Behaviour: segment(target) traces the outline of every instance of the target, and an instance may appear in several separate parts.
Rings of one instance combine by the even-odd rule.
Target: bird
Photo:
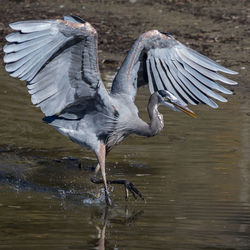
[[[114,206],[109,190],[109,184],[124,184],[126,200],[130,192],[136,198],[144,199],[144,197],[134,184],[127,180],[111,180],[106,178],[105,164],[107,156],[115,145],[120,143],[131,134],[147,137],[156,136],[164,127],[163,115],[157,110],[160,105],[165,106],[174,111],[181,111],[194,118],[196,114],[188,108],[188,104],[195,105],[200,103],[215,108],[219,107],[215,101],[228,102],[221,94],[232,94],[232,91],[226,88],[220,83],[236,86],[237,82],[227,78],[218,72],[234,75],[238,73],[226,68],[175,39],[173,35],[167,32],[156,30],[147,31],[139,36],[132,46],[114,77],[111,89],[107,91],[101,78],[98,60],[98,34],[94,27],[88,22],[78,16],[68,15],[62,19],[46,20],[28,20],[11,23],[10,28],[15,31],[6,36],[7,44],[3,47],[5,68],[10,75],[26,82],[27,88],[33,104],[41,109],[44,114],[43,121],[74,142],[93,151],[98,161],[91,182],[104,185],[105,199],[107,206]],[[139,112],[135,102],[137,91],[142,86],[149,88],[150,94],[147,109],[150,121],[146,122],[139,117]],[[101,178],[96,178],[101,171]]]

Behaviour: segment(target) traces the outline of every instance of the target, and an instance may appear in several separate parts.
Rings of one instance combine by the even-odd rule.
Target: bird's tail
[[[49,123],[53,123],[53,121],[54,121],[59,117],[55,115],[51,116],[45,116],[42,120],[46,123],[51,124]]]
[[[54,116],[45,116],[42,120],[46,123],[55,127],[56,128],[64,127],[65,125],[64,119],[56,115],[52,115]]]

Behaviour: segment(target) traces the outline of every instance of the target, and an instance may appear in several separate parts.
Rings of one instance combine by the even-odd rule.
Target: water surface
[[[107,160],[107,174],[110,179],[123,178],[132,181],[145,196],[146,202],[130,199],[125,203],[123,187],[111,186],[111,194],[116,207],[108,210],[105,206],[102,187],[93,185],[90,181],[96,161],[93,154],[68,140],[51,127],[41,122],[43,114],[32,105],[24,83],[8,77],[1,66],[0,73],[0,146],[0,249],[65,249],[250,249],[250,169],[249,92],[236,89],[236,94],[229,97],[229,102],[221,105],[216,111],[203,106],[191,107],[198,115],[197,119],[189,118],[182,113],[170,111],[164,108],[159,109],[164,114],[165,127],[161,134],[152,138],[144,138],[132,136],[112,151]],[[146,88],[139,91],[136,102],[140,110],[141,117],[147,120],[146,108],[148,92]],[[107,87],[113,72],[107,72],[104,76]]]

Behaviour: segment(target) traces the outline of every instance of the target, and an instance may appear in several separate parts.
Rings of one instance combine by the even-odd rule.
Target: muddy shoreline
[[[249,57],[250,43],[249,34],[250,14],[248,1],[244,0],[239,1],[233,0],[158,0],[153,2],[148,0],[140,1],[125,0],[113,1],[102,0],[96,1],[76,1],[72,0],[56,1],[39,0],[35,1],[25,0],[2,0],[0,12],[0,53],[3,57],[2,47],[5,42],[4,37],[11,31],[7,24],[18,20],[35,19],[50,19],[61,18],[65,15],[70,14],[78,15],[91,23],[97,29],[99,36],[99,54],[101,67],[113,68],[114,69],[119,65],[135,39],[142,33],[151,29],[158,29],[163,31],[167,31],[175,35],[177,39],[196,49],[204,54],[221,60],[225,66],[238,70],[241,70],[235,66],[240,62],[244,68],[249,67]],[[245,77],[244,69],[242,79]],[[220,54],[226,54],[222,58]]]

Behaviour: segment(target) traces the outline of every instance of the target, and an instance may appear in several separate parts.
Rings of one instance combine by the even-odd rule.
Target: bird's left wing
[[[45,20],[23,21],[10,24],[10,27],[17,32],[8,35],[5,39],[9,42],[3,49],[5,53],[4,60],[7,70],[11,76],[27,81],[27,87],[31,96],[32,103],[40,107],[43,112],[46,116],[50,116],[60,112],[67,107],[76,103],[93,98],[97,92],[107,95],[105,87],[102,83],[98,67],[97,50],[97,32],[89,23],[75,16],[67,16],[62,20]]]
[[[172,35],[155,30],[151,30],[141,35],[134,44],[128,54],[116,76],[113,82],[111,93],[115,94],[120,93],[127,94],[134,100],[136,93],[138,87],[148,84],[151,93],[163,89],[167,90],[174,94],[179,100],[183,104],[191,103],[192,104],[204,103],[216,109],[218,106],[213,99],[223,102],[228,101],[216,92],[231,94],[232,92],[216,82],[219,81],[231,85],[237,84],[236,82],[226,78],[218,73],[218,71],[230,74],[236,74],[238,73],[225,68],[208,58],[191,49],[174,39]]]

